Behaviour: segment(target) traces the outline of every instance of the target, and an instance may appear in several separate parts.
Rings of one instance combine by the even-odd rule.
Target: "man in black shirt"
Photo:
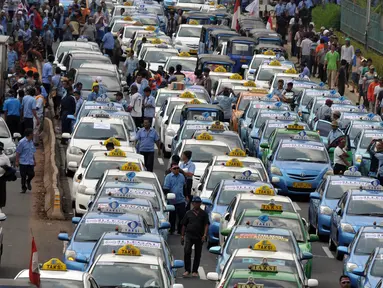
[[[202,201],[200,197],[194,196],[192,200],[193,209],[188,211],[183,218],[182,223],[181,244],[184,245],[185,243],[184,252],[185,271],[183,274],[184,277],[189,277],[191,272],[193,277],[198,277],[198,268],[199,268],[203,242],[206,242],[209,224],[208,214],[200,208]],[[192,248],[193,244],[195,248],[194,250],[195,252],[193,264],[193,269],[191,270],[191,260]]]

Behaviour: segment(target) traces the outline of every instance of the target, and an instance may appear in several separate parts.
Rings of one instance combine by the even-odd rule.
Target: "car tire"
[[[322,242],[324,242],[328,241],[328,236],[324,235],[322,235],[320,234],[318,229],[317,228],[315,234],[320,238],[318,239]]]
[[[309,221],[308,232],[310,234],[315,234],[316,232],[316,230],[314,226],[313,227]]]
[[[333,242],[331,238],[331,235],[329,236],[328,247],[330,251],[334,251],[336,250],[336,246]]]

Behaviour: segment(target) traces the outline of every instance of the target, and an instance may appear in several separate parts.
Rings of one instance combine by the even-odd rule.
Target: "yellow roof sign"
[[[189,91],[186,91],[182,93],[179,98],[195,98],[195,97],[194,93],[193,93]]]
[[[197,99],[193,99],[193,100],[188,103],[191,104],[202,104],[200,103],[202,102]]]
[[[122,19],[125,21],[133,21],[133,19],[131,17],[127,16]]]
[[[211,6],[214,6],[216,4],[214,3],[216,2],[213,1],[209,2],[210,7]]]
[[[143,24],[141,22],[137,21],[134,23],[133,22],[133,26],[143,26]]]
[[[270,272],[274,273],[278,272],[277,266],[270,265],[266,262],[261,263],[263,264],[254,265],[250,265],[249,268],[252,272]],[[267,261],[267,259],[264,259],[264,261]]]
[[[235,158],[234,158],[230,160],[228,160],[225,164],[225,166],[232,167],[243,167],[243,163],[239,160]]]
[[[115,147],[116,146],[121,146],[120,141],[113,137],[112,137],[108,138],[108,139],[104,141],[103,145],[107,145],[109,143],[113,143]]]
[[[248,87],[256,87],[256,83],[253,81],[248,81],[244,83],[243,86]]]
[[[225,6],[221,4],[220,4],[215,7],[219,9],[221,8],[225,8]]]
[[[271,241],[267,240],[262,240],[260,241],[254,245],[253,250],[268,251],[277,252],[276,247]]]
[[[193,25],[198,25],[199,24],[197,20],[190,20],[188,24]]]
[[[190,57],[191,55],[187,52],[181,52],[180,54],[179,52],[179,57]]]
[[[217,121],[211,125],[210,130],[220,131],[224,131],[225,129],[223,128],[225,128],[223,124],[221,122]]]
[[[233,150],[229,152],[228,156],[243,157],[247,156],[246,155],[245,151],[243,151],[243,150],[239,148],[237,148],[233,149]]]
[[[261,210],[268,211],[272,211],[281,212],[283,211],[283,207],[284,206],[275,204],[274,200],[273,199],[269,202],[271,203],[266,204],[262,204],[261,206]]]
[[[226,73],[228,71],[222,66],[220,65],[214,69],[214,72]]]
[[[275,194],[274,190],[270,188],[271,187],[264,185],[266,186],[262,186],[256,189],[256,192],[255,190],[254,194],[259,195],[265,195],[274,196]]]
[[[132,6],[132,3],[128,2],[126,2],[125,1],[124,6]]]
[[[266,89],[260,88],[253,88],[248,91],[254,93],[268,94],[268,91]]]
[[[109,157],[126,157],[126,153],[120,149],[116,148],[116,149],[111,150],[108,154]]]
[[[281,63],[279,61],[275,60],[274,60],[270,62],[269,65],[270,66],[281,66]]]
[[[265,55],[275,56],[275,52],[271,50],[268,50],[263,53]]]
[[[67,271],[67,269],[66,265],[57,258],[53,258],[43,264],[42,269],[42,270],[59,271]]]
[[[120,169],[122,171],[141,171],[140,167],[136,163],[130,162],[123,164]]]
[[[206,132],[204,132],[202,133],[196,137],[196,140],[206,140],[211,141],[213,140],[213,136]]]
[[[237,73],[234,74],[229,77],[229,79],[238,80],[242,80],[243,79],[241,75]]]
[[[144,29],[147,31],[154,31],[155,29],[155,27],[153,26],[148,26]]]
[[[153,40],[150,42],[153,44],[160,44],[163,42],[159,39],[157,38]]]
[[[286,70],[285,69],[284,73],[293,74],[297,74],[297,72],[294,68],[290,68]]]
[[[116,254],[117,255],[135,256],[141,256],[140,249],[130,244],[128,244],[124,246],[120,248],[119,248]]]
[[[291,125],[287,125],[287,129],[292,130],[304,130],[304,126],[295,124],[289,124]]]

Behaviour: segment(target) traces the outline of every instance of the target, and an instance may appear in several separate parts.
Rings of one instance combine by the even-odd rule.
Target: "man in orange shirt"
[[[317,55],[319,51],[325,47],[325,41],[322,37],[320,40],[320,44],[318,44],[318,46],[316,48],[316,53]]]
[[[28,60],[27,62],[27,66],[22,69],[26,72],[31,71],[33,71],[33,73],[39,72],[38,71],[34,66],[33,68],[33,64],[31,60]]]
[[[373,112],[374,110],[375,97],[374,93],[375,87],[379,85],[379,79],[377,75],[375,75],[374,78],[373,82],[370,83],[368,87],[367,93],[368,105],[367,109],[369,110],[370,106]]]

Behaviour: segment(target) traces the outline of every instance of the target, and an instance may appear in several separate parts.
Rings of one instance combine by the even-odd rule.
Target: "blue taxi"
[[[383,248],[379,247],[376,247],[367,260],[366,265],[364,269],[354,269],[352,273],[361,277],[358,280],[357,288],[361,288],[378,287],[379,282],[381,282],[383,275]]]
[[[325,240],[330,233],[330,222],[333,211],[339,200],[347,190],[353,189],[357,189],[361,186],[364,186],[370,183],[374,179],[366,177],[335,175],[329,175],[320,183],[315,192],[310,193],[309,214],[308,218],[309,222],[309,232],[314,233],[315,231],[321,240]]]
[[[158,256],[165,260],[170,271],[173,271],[173,275],[175,278],[175,269],[182,268],[184,265],[184,261],[180,260],[175,260],[172,255],[169,247],[165,240],[159,234],[145,233],[141,234],[127,233],[118,231],[114,232],[107,232],[102,235],[94,247],[92,252],[88,258],[86,258],[82,255],[76,258],[76,261],[86,264],[86,271],[90,268],[97,257],[102,254],[110,253],[122,246],[129,244],[139,248],[142,254],[147,255]]]
[[[254,193],[261,193],[261,191],[256,189],[261,187],[265,187],[272,188],[268,190],[274,191],[272,185],[268,183],[264,182],[254,182],[260,179],[259,175],[255,176],[251,174],[250,169],[249,171],[245,171],[243,176],[236,180],[223,180],[214,188],[212,193],[209,199],[202,199],[206,203],[205,210],[208,214],[210,223],[208,233],[208,247],[219,242],[219,230],[221,217],[226,211],[230,203],[235,195],[243,193],[249,193],[249,191],[254,191]]]
[[[345,130],[345,134],[349,137],[350,141],[350,145],[352,149],[356,149],[355,143],[355,139],[359,133],[363,130],[379,130],[383,131],[383,122],[376,122],[368,120],[354,120],[356,121],[351,121],[350,123]]]
[[[379,225],[373,225],[361,227],[348,247],[344,246],[340,246],[336,249],[341,252],[340,254],[344,254],[343,269],[343,274],[350,277],[352,287],[357,287],[359,276],[353,273],[354,269],[359,269],[363,270],[366,263],[369,257],[375,248],[376,247],[382,247],[383,243],[383,227]]]
[[[369,153],[367,151],[368,146],[370,145],[373,140],[378,139],[382,139],[383,137],[383,130],[376,129],[374,130],[363,130],[355,137],[354,142],[354,146],[355,150],[353,154],[353,162],[355,166],[359,169],[363,158],[368,157],[369,157]]]
[[[382,120],[380,116],[373,113],[369,113],[364,109],[356,108],[355,110],[351,111],[346,111],[342,112],[340,117],[339,120],[339,128],[344,130],[351,121],[360,120],[370,121],[377,122],[381,122]]]
[[[265,165],[265,167],[273,184],[277,188],[279,193],[285,194],[306,195],[311,192],[314,192],[325,175],[333,174],[331,163],[328,153],[324,144],[308,140],[305,140],[305,131],[301,131],[298,139],[283,139],[276,150],[272,154],[268,155]]]
[[[78,217],[72,217],[72,223],[77,225],[72,237],[69,237],[68,233],[61,233],[57,236],[59,240],[68,242],[65,248],[64,256],[63,259],[69,270],[77,270],[84,271],[84,264],[76,261],[76,257],[83,254],[83,257],[89,257],[96,243],[103,234],[105,232],[115,231],[117,228],[127,232],[136,233],[151,233],[150,229],[145,220],[141,215],[131,214],[117,214],[97,212],[87,212],[82,218]]]
[[[331,216],[330,228],[329,249],[335,251],[337,246],[348,246],[352,241],[356,233],[361,227],[375,222],[380,223],[383,219],[383,192],[378,180],[373,180],[370,185],[360,187],[360,189],[346,191],[340,199]],[[337,251],[340,258],[342,251]]]

